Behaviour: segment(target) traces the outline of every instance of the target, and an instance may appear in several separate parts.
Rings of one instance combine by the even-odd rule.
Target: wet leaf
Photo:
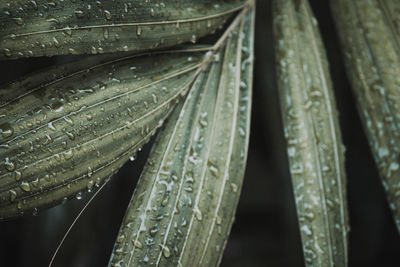
[[[341,138],[336,107],[327,59],[315,19],[307,1],[281,0],[274,3],[274,27],[276,47],[276,57],[281,106],[287,149],[301,235],[306,266],[347,266],[348,226],[344,156],[344,150]]]
[[[185,101],[176,108],[158,137],[129,206],[118,236],[110,263],[111,266],[138,266],[144,264],[166,266],[218,266],[232,223],[241,188],[247,154],[249,131],[253,56],[254,6],[249,11],[245,9],[237,16],[218,43],[222,48],[205,53],[214,59],[207,68],[197,77]],[[225,41],[224,36],[231,36]]]
[[[37,0],[35,1],[0,1],[0,10],[0,59],[39,56],[47,56],[71,54],[95,54],[108,52],[145,50],[174,45],[185,42],[195,42],[201,37],[213,32],[219,27],[236,11],[243,7],[245,0],[239,0],[226,1],[220,0],[190,1],[184,0],[155,1],[141,0],[128,2],[114,1],[57,1]]]
[[[400,115],[400,19],[400,2],[393,0],[382,1],[374,0],[359,1],[355,0],[347,1],[332,1],[332,9],[342,46],[346,65],[346,69],[351,82],[358,106],[359,111],[368,140],[383,183],[398,230],[400,231]]]
[[[155,132],[161,125],[179,99],[187,90],[204,64],[203,53],[179,51],[180,53],[161,53],[152,56],[138,55],[122,58],[111,56],[93,58],[61,66],[55,69],[42,71],[12,84],[0,92],[0,218],[14,217],[24,213],[30,213],[44,207],[57,204],[75,195],[80,196],[81,192],[92,190],[120,168]]]

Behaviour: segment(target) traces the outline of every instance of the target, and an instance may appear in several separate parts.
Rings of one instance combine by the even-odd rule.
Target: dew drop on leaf
[[[22,183],[21,181],[20,187],[23,191],[28,192],[32,189],[31,188],[28,182],[24,181]]]
[[[14,171],[15,169],[15,164],[8,158],[10,157],[6,157],[5,160],[5,164],[4,162],[5,168],[9,171]]]

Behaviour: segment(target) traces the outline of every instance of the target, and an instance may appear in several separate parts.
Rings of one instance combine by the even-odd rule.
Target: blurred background
[[[270,1],[259,0],[257,6],[254,87],[251,138],[245,179],[235,223],[227,245],[221,266],[283,266],[304,266],[300,239],[290,179],[289,175],[275,80],[273,42]],[[349,266],[400,266],[400,238],[393,223],[380,181],[358,116],[353,97],[341,58],[341,53],[327,1],[311,0],[311,5],[318,20],[322,36],[327,50],[340,118],[342,134],[346,148],[346,167],[348,183],[348,196],[351,228],[350,236]],[[122,219],[151,146],[147,144],[134,162],[128,162],[111,180],[92,202],[72,230],[58,254],[53,266],[106,266]],[[62,205],[40,212],[38,216],[30,216],[0,223],[0,266],[48,266],[54,251],[73,220],[92,195],[87,193],[81,200],[74,200]],[[0,62],[0,85],[43,67],[50,66],[61,61],[75,60],[76,57],[57,57],[14,60]]]

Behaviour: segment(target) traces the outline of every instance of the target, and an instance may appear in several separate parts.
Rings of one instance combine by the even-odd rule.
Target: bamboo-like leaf
[[[116,59],[111,56],[108,62],[105,58],[93,59],[79,63],[71,64],[36,74],[13,84],[1,91],[0,116],[0,219],[14,217],[25,212],[36,212],[39,208],[56,204],[71,196],[86,190],[91,190],[120,168],[155,132],[170,112],[178,99],[186,92],[204,64],[203,54],[193,52],[189,54],[183,53],[161,54],[153,56],[134,56]],[[94,61],[100,64],[93,65]]]
[[[241,188],[247,154],[252,80],[254,6],[249,11],[243,10],[235,19],[225,34],[233,30],[225,45],[213,54],[214,60],[205,72],[198,76],[185,102],[179,105],[171,116],[165,127],[158,137],[130,204],[119,233],[110,262],[111,266],[215,266],[219,263],[232,223]]]
[[[342,46],[348,75],[350,79],[357,102],[359,113],[373,153],[381,178],[398,230],[400,230],[400,103],[400,2],[395,0],[367,0],[357,1],[357,0],[332,1],[333,14]]]
[[[348,224],[345,183],[344,150],[341,139],[333,90],[328,67],[328,63],[315,18],[307,1],[281,0],[276,0],[274,6],[274,27],[276,43],[278,82],[280,92],[281,106],[291,174],[304,253],[306,266],[347,266],[347,246],[348,242],[347,231]]]
[[[0,59],[37,56],[47,56],[71,54],[92,54],[121,51],[137,51],[169,46],[190,41],[194,42],[199,38],[213,32],[221,25],[236,11],[240,10],[244,4],[245,0],[233,0],[229,1],[217,0],[171,0],[158,2],[143,0],[138,0],[129,2],[113,1],[57,1],[38,0],[34,1],[0,1],[0,8]]]

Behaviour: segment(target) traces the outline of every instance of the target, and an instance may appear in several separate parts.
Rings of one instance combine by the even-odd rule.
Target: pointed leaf
[[[344,151],[342,143],[331,79],[329,73],[328,63],[315,18],[307,1],[281,0],[276,0],[274,6],[274,28],[276,43],[278,82],[280,93],[280,99],[291,174],[304,253],[306,266],[347,266],[347,250],[348,242],[347,229],[348,225],[345,180]]]
[[[170,112],[178,99],[187,90],[203,64],[203,54],[190,52],[190,58],[186,52],[161,54],[153,56],[137,56],[115,59],[111,56],[108,61],[104,58],[63,65],[59,68],[38,73],[13,84],[1,91],[0,116],[0,218],[9,218],[47,206],[54,205],[75,194],[92,189],[118,170],[155,132]]]
[[[110,266],[137,266],[144,264],[166,266],[218,266],[232,223],[241,188],[247,154],[249,131],[252,76],[254,16],[254,6],[249,11],[245,10],[232,22],[237,24],[232,30],[231,36],[219,51],[214,52],[214,60],[205,72],[200,74],[193,85],[186,100],[175,109],[168,122],[158,137],[125,216],[110,262]]]
[[[138,0],[129,2],[107,1],[86,2],[82,1],[57,1],[38,0],[34,1],[15,2],[17,1],[0,2],[0,59],[37,56],[47,56],[71,54],[92,54],[121,51],[137,51],[169,46],[190,41],[194,42],[199,38],[213,32],[221,25],[236,11],[243,7],[244,0],[225,1],[221,0],[190,1],[186,0],[172,0],[156,3],[146,0]]]
[[[400,121],[400,15],[400,2],[395,0],[377,1],[379,0],[345,1],[332,1],[332,9],[343,50],[348,75],[350,79],[357,102],[358,108],[369,143],[382,180],[383,185],[399,232],[400,232]]]

